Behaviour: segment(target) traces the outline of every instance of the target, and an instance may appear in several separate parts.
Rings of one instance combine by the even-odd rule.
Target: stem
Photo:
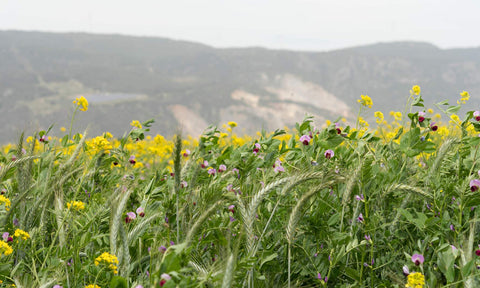
[[[74,120],[74,118],[76,114],[76,113],[78,110],[78,106],[76,106],[76,107],[73,114],[72,115],[71,121],[70,124],[68,137],[70,140],[71,136],[72,128]]]

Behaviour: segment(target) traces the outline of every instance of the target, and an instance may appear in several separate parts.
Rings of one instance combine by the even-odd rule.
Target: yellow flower
[[[66,132],[66,128],[62,126],[61,128],[60,126],[60,131],[62,132]]]
[[[118,258],[114,255],[107,252],[105,252],[103,253],[95,259],[95,265],[97,266],[101,264],[104,264],[111,270],[116,274],[118,273],[117,268],[118,262],[119,264]]]
[[[23,239],[24,240],[26,240],[30,238],[30,237],[29,233],[20,229],[16,229],[14,233],[15,238],[16,237],[19,237]]]
[[[465,91],[464,91],[460,93],[461,98],[460,101],[457,101],[457,104],[463,103],[461,104],[466,104],[466,101],[468,101],[470,97],[469,92]]]
[[[113,149],[113,148],[112,144],[104,137],[102,136],[98,136],[88,141],[87,144],[88,147],[93,150],[94,153],[97,153],[102,151],[107,154],[109,154],[111,149]]]
[[[363,106],[371,108],[373,104],[372,100],[371,99],[368,95],[361,95],[361,99],[358,99],[357,102],[361,104]]]
[[[434,112],[434,110],[430,108],[426,111],[430,114],[433,114]]]
[[[359,117],[358,120],[359,125],[362,127],[368,127],[369,125],[369,123],[362,118],[364,117]]]
[[[415,84],[412,88],[411,92],[412,96],[413,94],[418,95],[420,94],[421,90],[420,86],[416,85]]]
[[[374,114],[374,115],[376,118],[376,123],[379,124],[383,122],[384,118],[384,116],[382,112],[378,111],[377,110]]]
[[[142,127],[141,123],[137,120],[133,120],[130,124],[133,128],[134,127],[141,129]]]
[[[81,201],[72,201],[68,203],[67,204],[67,209],[73,208],[73,209],[77,211],[85,209],[85,204]]]
[[[228,122],[228,125],[233,128],[236,127],[237,127],[237,123],[233,121],[229,121],[231,122]]]
[[[3,253],[3,255],[7,256],[13,253],[13,251],[12,247],[9,246],[5,241],[1,240],[0,243],[0,257]]]
[[[3,195],[0,195],[0,204],[4,203],[5,204],[5,208],[8,212],[9,210],[11,205],[11,201]]]
[[[423,274],[418,272],[413,272],[415,273],[410,273],[408,276],[407,285],[406,283],[405,287],[410,288],[423,288],[423,287],[425,283],[425,279]]]
[[[455,123],[460,124],[461,122],[461,121],[458,115],[454,114],[453,113],[450,117],[452,121],[450,121],[450,125],[451,124],[455,125]]]
[[[85,286],[85,288],[101,288],[101,287],[95,284],[92,284]]]
[[[76,98],[73,102],[73,104],[76,104],[80,111],[87,111],[88,109],[88,102],[86,98],[83,97],[85,96],[80,96],[82,97]]]
[[[393,115],[396,121],[401,121],[402,119],[402,113],[400,112],[394,112]]]
[[[221,132],[220,134],[220,138],[223,138],[228,137],[228,134],[226,133]]]

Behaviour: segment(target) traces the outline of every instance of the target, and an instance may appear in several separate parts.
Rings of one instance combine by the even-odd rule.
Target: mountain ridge
[[[427,104],[447,99],[455,102],[461,90],[468,90],[472,96],[471,104],[478,105],[480,89],[480,48],[442,49],[425,42],[406,42],[378,43],[331,51],[309,52],[260,48],[216,48],[199,43],[165,38],[79,33],[64,33],[0,31],[0,105],[0,118],[6,125],[0,129],[0,142],[9,141],[25,127],[44,129],[54,122],[62,126],[68,126],[72,110],[72,100],[79,95],[92,96],[90,110],[79,114],[74,127],[78,131],[92,123],[91,133],[98,134],[108,130],[118,137],[129,128],[128,123],[133,119],[144,120],[154,117],[158,121],[151,130],[155,133],[172,134],[181,122],[189,121],[186,133],[197,134],[201,132],[205,123],[223,124],[228,121],[239,121],[239,131],[251,133],[263,126],[270,130],[302,120],[306,113],[316,115],[319,125],[326,119],[335,119],[340,115],[352,119],[358,108],[356,101],[362,93],[370,95],[374,102],[374,111],[403,110],[404,101],[412,84],[419,84],[425,93]]]

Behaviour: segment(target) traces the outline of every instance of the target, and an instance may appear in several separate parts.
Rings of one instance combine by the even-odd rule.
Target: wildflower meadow
[[[50,127],[33,135],[23,135],[12,144],[4,145],[0,152],[0,287],[90,288],[123,287],[480,287],[480,229],[478,221],[480,213],[480,112],[469,106],[469,92],[459,91],[457,103],[440,102],[432,107],[424,107],[428,92],[416,85],[405,92],[405,107],[389,113],[375,110],[375,100],[364,94],[358,99],[358,113],[354,120],[338,118],[316,127],[313,117],[307,116],[293,128],[259,132],[255,135],[239,136],[237,122],[208,127],[200,137],[194,138],[179,132],[172,138],[148,134],[154,120],[133,120],[123,138],[106,132],[101,135],[89,135],[88,131],[71,131],[76,115],[93,108],[83,96],[74,100],[71,122],[62,127]],[[60,138],[50,136],[55,129],[63,134]]]

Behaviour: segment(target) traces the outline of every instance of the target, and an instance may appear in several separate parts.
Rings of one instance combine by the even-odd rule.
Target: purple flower
[[[53,288],[63,288],[63,286],[58,285],[54,285]]]
[[[170,241],[170,244],[171,246],[175,245],[174,241]]]
[[[453,231],[455,231],[454,225],[452,223],[450,226],[450,230]]]
[[[218,171],[219,173],[224,172],[225,172],[227,168],[226,169],[226,165],[222,164],[221,164],[218,169]]]
[[[334,156],[334,151],[330,149],[326,150],[324,154],[325,158],[330,159]]]
[[[365,236],[365,240],[371,243],[372,242],[371,237],[370,235],[365,235],[364,238]]]
[[[202,168],[204,168],[208,167],[209,164],[208,161],[205,160],[201,165]]]
[[[363,215],[361,212],[357,218],[357,222],[358,221],[361,223],[365,222],[364,221]]]
[[[438,127],[435,122],[432,122],[430,125],[431,130],[433,131],[437,131]]]
[[[299,141],[303,143],[303,145],[309,145],[309,143],[311,139],[311,137],[307,134],[303,135],[302,135],[299,140]]]
[[[186,150],[183,154],[184,157],[188,157],[191,153],[192,152],[188,149],[186,149]]]
[[[422,111],[420,112],[418,112],[418,119],[420,123],[424,121],[425,119],[425,117],[426,113]]]
[[[185,181],[181,181],[180,185],[182,189],[183,188],[186,188],[188,185],[189,184]]]
[[[234,222],[236,219],[234,217],[230,216],[229,215],[230,219],[230,222]]]
[[[141,285],[137,285],[137,286],[134,287],[136,288],[145,288]],[[54,286],[54,288],[55,288],[55,287]]]
[[[164,252],[168,249],[164,246],[162,244],[158,249],[159,251],[163,253]]]
[[[136,162],[135,157],[136,159],[135,155],[131,155],[129,158],[129,162],[133,165],[137,163]]]
[[[228,205],[228,210],[233,213],[235,212],[234,208],[235,210],[235,205],[230,205],[229,207]]]
[[[8,232],[4,232],[2,235],[3,241],[7,242],[6,241],[8,240],[9,234]]]
[[[404,265],[402,269],[403,271],[403,273],[406,277],[407,276],[410,274],[409,269],[407,265]]]
[[[412,255],[412,259],[411,257],[412,262],[414,262],[416,266],[420,266],[418,265],[423,264],[424,260],[424,256],[420,254],[416,254]]]
[[[337,134],[341,134],[341,129],[340,124],[336,122],[335,124],[335,128],[337,132]]]
[[[144,217],[145,216],[144,209],[145,208],[140,207],[139,206],[136,210],[137,215],[141,217]]]
[[[254,154],[258,153],[261,148],[261,145],[259,143],[255,143],[254,146],[253,152]]]
[[[19,220],[16,218],[14,218],[13,223],[14,226],[18,226],[19,224]]]
[[[275,162],[274,169],[275,172],[277,173],[281,172],[285,172],[283,165],[282,167],[282,163],[281,161],[277,159]]]
[[[473,117],[474,117],[476,121],[480,121],[480,111],[476,111],[473,113]]]
[[[451,245],[452,251],[456,251],[458,249],[453,245]]]
[[[227,191],[231,192],[235,191],[233,189],[233,185],[232,184],[228,184],[226,188],[227,188]]]
[[[216,169],[212,168],[211,167],[208,171],[208,174],[214,176],[216,173]]]
[[[322,279],[321,273],[318,273],[317,275],[317,279],[323,280]]]
[[[355,199],[358,201],[362,201],[363,202],[364,201],[364,197],[363,194],[359,194],[361,195],[355,195]]]
[[[476,179],[474,179],[470,181],[470,188],[472,192],[473,192],[477,191],[480,187],[480,180]]]
[[[136,219],[136,214],[133,212],[128,212],[125,220],[126,223],[129,223],[135,219]]]

